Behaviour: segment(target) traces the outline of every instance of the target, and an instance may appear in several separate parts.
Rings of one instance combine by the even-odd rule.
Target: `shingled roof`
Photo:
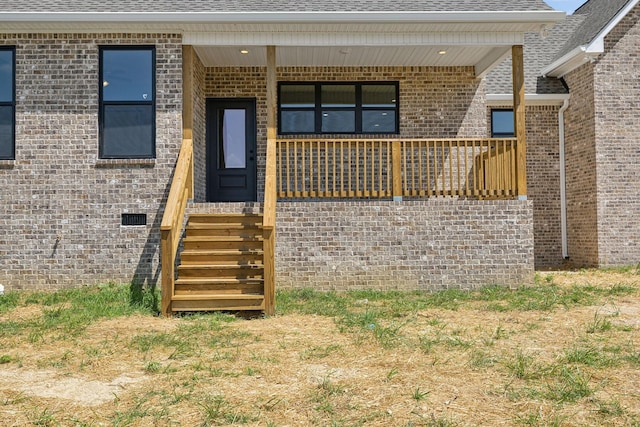
[[[386,11],[399,12],[408,11],[441,12],[538,11],[554,10],[541,0],[372,0],[248,0],[244,1],[232,0],[105,0],[32,0],[28,1],[0,0],[0,12],[117,12],[159,13],[166,12],[308,12],[339,12],[343,11],[382,12]]]
[[[560,94],[568,92],[559,79],[552,77],[542,77],[543,73],[556,66],[551,64],[564,62],[563,58],[582,46],[587,46],[594,42],[608,25],[613,22],[622,10],[634,0],[589,0],[564,20],[555,25],[548,36],[544,37],[536,33],[525,33],[524,55],[525,65],[525,89],[527,94]],[[487,77],[487,94],[498,94],[511,93],[511,62],[507,60],[491,72]]]
[[[582,18],[582,22],[552,59],[556,60],[562,57],[576,48],[583,45],[590,44],[598,35],[616,16],[631,0],[589,0],[574,12],[573,16]],[[563,25],[562,22],[557,25]]]
[[[570,15],[564,20],[554,26],[548,34],[532,33],[525,33],[524,48],[525,88],[525,92],[529,94],[558,94],[567,93],[566,89],[559,79],[542,77],[541,69],[550,63],[556,56],[558,52],[584,21],[584,16]],[[512,92],[511,59],[508,59],[487,75],[487,93],[494,94],[507,94]]]

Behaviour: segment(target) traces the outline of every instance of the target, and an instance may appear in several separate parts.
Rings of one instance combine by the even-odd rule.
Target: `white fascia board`
[[[564,18],[564,12],[554,11],[484,12],[326,12],[263,12],[72,12],[0,12],[0,22],[91,22],[95,23],[122,22],[191,23],[197,22],[220,23],[279,23],[290,22],[299,23],[316,22],[327,23],[331,22],[342,23],[354,22],[427,23],[431,22],[470,23],[520,23],[524,26],[537,25],[552,25]]]
[[[569,72],[577,68],[583,64],[594,60],[601,52],[587,51],[587,46],[583,45],[577,47],[549,65],[541,70],[541,75],[545,77],[549,76],[558,78],[562,77]]]
[[[540,71],[543,76],[562,77],[587,62],[594,61],[600,54],[604,53],[604,39],[637,4],[640,0],[632,0],[622,9],[618,13],[598,34],[590,43],[579,46]]]
[[[570,94],[525,94],[525,105],[561,105],[570,98]],[[513,106],[513,94],[486,94],[486,106]]]

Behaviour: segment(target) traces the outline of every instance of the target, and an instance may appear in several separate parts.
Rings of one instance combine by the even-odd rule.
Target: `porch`
[[[177,295],[175,276],[176,258],[181,239],[186,208],[190,199],[203,200],[198,194],[204,184],[202,159],[211,148],[204,142],[206,133],[203,106],[208,96],[202,89],[202,56],[207,55],[207,48],[187,46],[183,49],[184,140],[175,171],[161,228],[162,260],[162,311],[166,316],[175,311],[214,309],[262,310],[269,314],[274,313],[276,272],[276,207],[287,201],[287,209],[295,209],[295,204],[310,201],[381,200],[385,203],[412,203],[420,209],[421,200],[440,198],[459,201],[445,209],[451,212],[467,211],[467,226],[472,224],[476,209],[482,210],[483,219],[478,227],[493,240],[510,241],[495,251],[498,255],[512,249],[522,258],[517,280],[525,280],[529,271],[528,248],[512,247],[513,241],[504,238],[500,221],[492,221],[490,213],[500,200],[513,200],[500,208],[519,212],[507,222],[521,222],[523,229],[513,235],[521,237],[522,245],[532,248],[532,240],[527,238],[530,224],[516,215],[531,215],[526,200],[526,147],[524,117],[524,82],[521,45],[487,47],[485,58],[473,55],[475,66],[456,65],[455,73],[467,74],[463,90],[468,94],[461,106],[466,110],[482,96],[480,80],[484,72],[510,52],[513,58],[515,138],[486,138],[486,124],[474,128],[467,137],[443,137],[449,133],[429,127],[424,134],[444,135],[436,138],[415,137],[401,126],[399,135],[309,135],[277,136],[278,82],[289,70],[276,67],[276,46],[265,46],[264,90],[255,94],[259,107],[265,110],[264,128],[258,126],[258,200],[262,201],[260,223],[248,240],[263,242],[258,262],[236,261],[233,266],[253,267],[253,273],[242,272],[232,280],[259,280],[261,292],[248,291],[244,288],[213,295],[200,286],[205,280]],[[464,271],[480,268],[482,255],[480,250]],[[462,134],[468,112],[462,111],[460,121],[452,133]],[[209,235],[232,234],[228,231],[208,231]],[[455,257],[464,258],[464,243],[463,250]],[[487,283],[500,278],[483,278]],[[391,279],[380,275],[381,282]],[[208,52],[221,52],[218,47]],[[220,230],[218,225],[208,230]],[[237,96],[238,90],[229,93]],[[243,230],[245,226],[233,226]]]

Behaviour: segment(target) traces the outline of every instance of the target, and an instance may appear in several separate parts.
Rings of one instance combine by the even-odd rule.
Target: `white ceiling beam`
[[[496,47],[491,50],[490,53],[483,57],[475,66],[475,73],[477,78],[482,78],[491,70],[496,66],[501,63],[510,55],[511,51],[511,46],[506,47]]]

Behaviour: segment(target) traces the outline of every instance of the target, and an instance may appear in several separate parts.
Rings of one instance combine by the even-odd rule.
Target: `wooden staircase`
[[[171,308],[173,312],[222,310],[237,311],[265,310],[264,277],[263,216],[256,214],[191,214],[188,219],[181,257],[171,299]]]

